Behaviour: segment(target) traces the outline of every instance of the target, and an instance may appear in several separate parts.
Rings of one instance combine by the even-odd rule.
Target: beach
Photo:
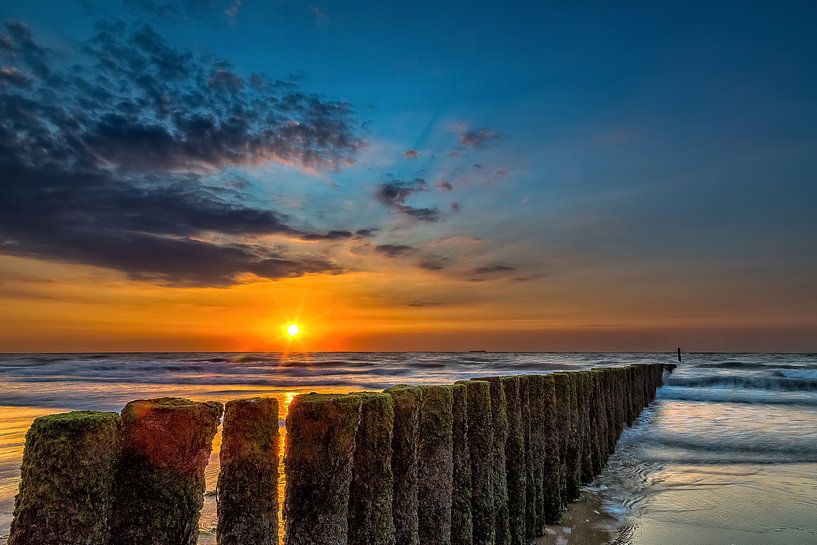
[[[668,379],[655,401],[623,435],[604,472],[566,512],[561,524],[550,528],[542,544],[716,545],[725,543],[807,545],[817,541],[817,420],[817,355],[772,354],[691,354]],[[0,356],[0,544],[7,537],[26,429],[36,416],[75,409],[118,410],[132,399],[168,396],[221,401],[257,395],[274,395],[284,409],[298,392],[376,390],[402,383],[434,384],[489,375],[533,373],[635,363],[673,363],[674,354],[419,353],[187,354],[65,354]],[[215,490],[220,440],[218,433],[206,472],[207,486],[199,543],[215,543]]]

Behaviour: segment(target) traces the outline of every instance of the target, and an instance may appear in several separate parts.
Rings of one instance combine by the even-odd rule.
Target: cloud
[[[471,270],[469,274],[469,280],[473,282],[479,282],[493,278],[508,276],[516,273],[517,269],[515,267],[498,264],[497,265],[493,265],[478,267]]]
[[[345,240],[353,238],[354,234],[352,232],[344,230],[334,230],[326,233],[309,233],[301,236],[300,239],[307,241],[328,241]],[[362,236],[359,231],[357,235]]]
[[[233,0],[232,2],[225,11],[225,15],[226,14],[231,24],[234,24],[239,10],[240,10],[242,4],[242,0]]]
[[[438,271],[444,269],[447,265],[450,259],[442,256],[425,256],[419,263],[419,267],[426,270],[434,271]]]
[[[486,128],[481,129],[467,129],[461,132],[459,138],[459,143],[461,147],[474,149],[487,147],[496,143],[502,138],[501,134]]]
[[[476,268],[472,270],[472,274],[478,275],[482,275],[503,273],[507,273],[516,271],[516,268],[508,266],[502,265],[493,265],[491,266],[485,266]]]
[[[450,181],[442,180],[436,184],[437,189],[443,191],[453,191],[453,186]]]
[[[404,158],[409,159],[409,160],[418,158],[420,156],[420,152],[416,149],[409,149],[403,153]]]
[[[246,238],[277,233],[309,240],[338,240],[353,236],[348,230],[313,233],[294,227],[285,215],[245,204],[249,199],[240,186],[212,186],[210,177],[225,167],[277,162],[311,170],[333,170],[351,162],[364,143],[357,137],[350,105],[303,92],[294,83],[269,80],[262,75],[240,76],[223,60],[195,57],[188,52],[174,49],[149,27],[132,31],[122,24],[101,24],[94,38],[84,43],[70,68],[36,43],[28,26],[19,23],[7,23],[0,37],[0,53],[15,71],[29,79],[27,85],[0,85],[0,252],[120,269],[131,277],[169,284],[196,285],[228,285],[246,273],[274,279],[316,272],[340,272],[338,267],[321,257],[282,255],[280,251],[245,243]]]
[[[406,182],[395,180],[378,184],[375,193],[376,200],[385,206],[406,215],[421,221],[435,222],[440,220],[440,214],[437,208],[420,208],[411,206],[406,204],[406,200],[417,192],[421,192],[428,191],[428,185],[425,180],[420,177],[412,181]]]
[[[400,245],[385,244],[381,245],[375,246],[374,250],[378,253],[385,255],[392,258],[401,257],[414,253],[415,249],[414,247],[406,245]]]

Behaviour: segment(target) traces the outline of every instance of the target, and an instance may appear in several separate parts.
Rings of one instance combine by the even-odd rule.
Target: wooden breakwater
[[[445,386],[400,386],[381,392],[297,395],[288,409],[285,456],[284,545],[523,545],[544,534],[546,524],[558,522],[562,511],[603,468],[621,433],[654,398],[664,373],[675,365],[652,364],[533,375],[504,376],[476,379]],[[20,483],[8,545],[195,545],[204,490],[204,471],[223,409],[221,403],[164,398],[131,402],[118,414],[81,411],[37,418],[27,434]],[[278,544],[279,409],[274,397],[234,400],[225,406],[218,492],[217,540],[220,545],[274,545]]]

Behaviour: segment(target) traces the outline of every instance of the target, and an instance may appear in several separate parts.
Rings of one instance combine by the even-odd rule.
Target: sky
[[[504,2],[339,2],[287,0],[81,0],[0,2],[0,351],[473,350],[546,351],[817,351],[817,5],[813,2]],[[302,334],[289,339],[285,327],[295,321]]]

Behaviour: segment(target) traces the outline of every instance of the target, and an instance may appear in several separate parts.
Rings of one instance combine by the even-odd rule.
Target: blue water
[[[587,497],[598,503],[598,518],[584,519],[572,524],[605,526],[610,542],[635,545],[786,544],[817,545],[817,354],[693,354],[670,376],[655,402],[625,434],[606,472],[588,489]],[[186,353],[182,354],[86,354],[0,355],[0,544],[8,531],[25,430],[36,415],[74,409],[118,410],[132,399],[171,395],[222,401],[261,393],[278,397],[285,403],[298,392],[379,389],[402,383],[447,383],[456,380],[496,374],[549,372],[554,370],[648,362],[675,362],[675,354],[419,353],[351,353],[265,354]],[[202,543],[212,543],[213,501],[207,500],[202,520]],[[581,528],[572,528],[553,539],[560,543],[580,542]],[[218,473],[216,452],[207,473],[210,486]]]

